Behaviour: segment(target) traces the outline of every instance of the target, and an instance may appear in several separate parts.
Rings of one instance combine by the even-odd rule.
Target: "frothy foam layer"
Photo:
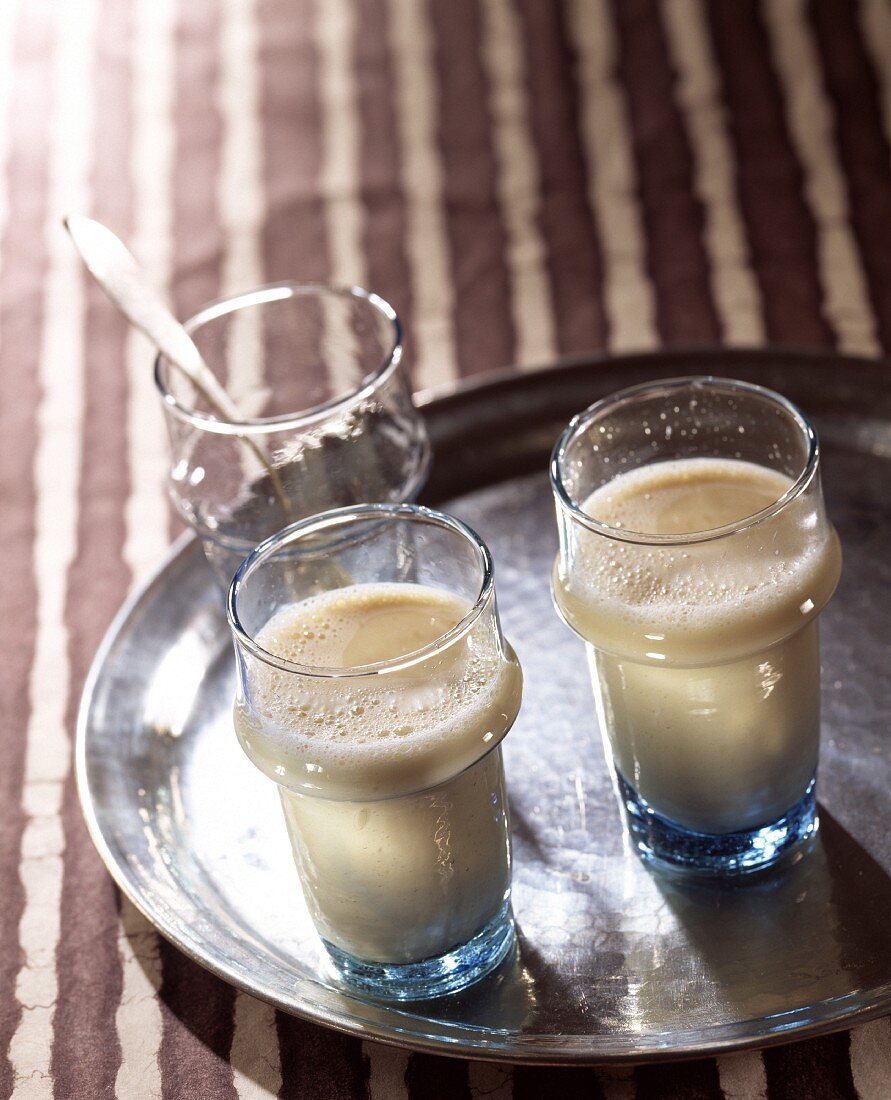
[[[645,466],[622,475],[600,487],[584,502],[583,511],[589,516],[617,528],[645,534],[670,535],[701,533],[751,517],[780,499],[791,488],[792,480],[782,472],[735,459],[691,458]]]
[[[451,593],[418,585],[393,583],[355,586],[325,593],[280,610],[259,632],[256,640],[267,651],[294,663],[333,669],[348,669],[405,657],[434,642],[458,624],[470,610],[469,604]]]
[[[362,676],[327,677],[295,674],[262,664],[253,680],[253,694],[247,706],[236,705],[236,727],[244,747],[255,763],[279,782],[295,789],[314,789],[339,798],[373,798],[417,790],[455,775],[496,744],[512,725],[519,707],[521,678],[514,656],[499,651],[484,613],[472,629],[446,647],[408,667]],[[412,584],[350,585],[281,609],[257,634],[256,641],[267,651],[297,664],[345,670],[409,655],[435,641],[461,621],[470,609],[468,603],[450,592]]]
[[[555,575],[555,595],[567,619],[590,643],[616,653],[652,661],[698,662],[726,660],[768,645],[794,632],[817,614],[834,590],[840,567],[840,552],[833,531],[821,536],[812,500],[800,498],[785,505],[780,513],[732,536],[682,545],[650,545],[620,541],[580,528],[574,531],[574,552],[568,575]],[[582,506],[587,515],[620,530],[653,535],[677,535],[705,531],[749,518],[774,503],[791,487],[791,479],[776,471],[734,459],[696,458],[654,464],[619,476],[594,492]]]

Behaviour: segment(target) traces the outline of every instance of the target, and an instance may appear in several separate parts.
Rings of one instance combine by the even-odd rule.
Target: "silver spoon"
[[[221,421],[238,424],[243,418],[238,408],[207,365],[195,343],[150,283],[144,271],[120,239],[107,227],[95,220],[81,215],[70,215],[64,218],[64,225],[87,268],[110,299],[135,327],[144,333],[167,359],[186,376],[207,401],[214,413]],[[290,510],[279,479],[268,455],[252,437],[241,435],[268,473],[274,493],[286,518]]]

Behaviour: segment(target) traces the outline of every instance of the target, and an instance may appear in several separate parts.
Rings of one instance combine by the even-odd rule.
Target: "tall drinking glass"
[[[635,387],[600,401],[572,420],[555,448],[551,470],[561,544],[552,584],[558,611],[587,644],[597,712],[633,843],[643,857],[674,866],[718,873],[738,873],[766,866],[816,829],[815,783],[820,731],[818,616],[835,589],[841,568],[840,547],[823,505],[818,441],[806,417],[783,397],[754,385],[716,378],[683,378]]]
[[[510,903],[510,850],[501,743],[518,713],[523,685],[519,663],[500,631],[490,553],[475,533],[453,518],[414,505],[369,505],[329,512],[285,529],[258,547],[235,573],[227,605],[239,668],[234,723],[244,752],[278,787],[306,902],[328,954],[344,980],[365,991],[396,1001],[434,996],[462,988],[492,970],[507,954],[515,938]]]
[[[208,365],[244,415],[237,424],[220,420],[188,377],[159,356],[155,372],[171,444],[170,492],[178,512],[200,537],[209,562],[225,586],[252,547],[285,525],[332,507],[368,501],[412,500],[426,477],[430,451],[423,420],[413,404],[404,366],[401,330],[395,311],[379,297],[360,289],[284,283],[265,287],[212,304],[186,323]]]

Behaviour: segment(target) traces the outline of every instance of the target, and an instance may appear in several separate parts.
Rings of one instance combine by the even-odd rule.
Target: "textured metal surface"
[[[509,1061],[572,1062],[659,1059],[764,1044],[833,1028],[891,1008],[891,742],[887,739],[891,712],[891,366],[793,354],[675,354],[561,366],[545,374],[507,378],[433,401],[426,408],[437,454],[428,496],[474,526],[493,549],[504,630],[519,653],[527,677],[523,711],[505,746],[516,854],[514,892],[521,950],[491,977],[462,995],[405,1009],[367,1003],[340,991],[324,964],[303,905],[275,791],[240,753],[228,716],[235,671],[218,591],[195,543],[181,545],[151,583],[119,616],[94,667],[81,712],[77,767],[84,811],[100,852],[124,891],[170,939],[212,971],[287,1010],[355,1033],[428,1050]],[[702,371],[748,378],[780,389],[812,415],[824,441],[825,492],[846,553],[843,581],[823,620],[824,720],[819,790],[822,826],[815,848],[798,863],[739,885],[693,885],[654,875],[624,850],[619,816],[596,729],[582,645],[556,618],[547,585],[557,539],[544,464],[551,443],[568,415],[607,391],[648,378]]]

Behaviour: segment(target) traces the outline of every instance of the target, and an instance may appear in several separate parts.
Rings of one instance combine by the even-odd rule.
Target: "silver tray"
[[[521,718],[505,744],[515,849],[514,893],[520,948],[496,973],[466,993],[409,1007],[390,1007],[343,992],[325,966],[301,898],[277,799],[270,784],[242,757],[229,723],[235,669],[219,594],[194,540],[179,543],[154,577],[121,611],[98,654],[84,694],[78,729],[77,770],[84,813],[99,852],[120,887],[158,929],[189,956],[229,982],[285,1010],[356,1035],[432,1052],[515,1062],[569,1063],[660,1060],[765,1045],[836,1029],[891,1009],[891,686],[891,366],[827,355],[702,351],[561,364],[551,370],[483,381],[425,403],[436,456],[425,499],[444,506],[477,528],[494,552],[503,628],[522,658],[527,685]],[[824,721],[820,779],[821,829],[815,850],[792,866],[737,885],[687,885],[652,874],[624,849],[616,802],[603,759],[581,643],[559,622],[551,604],[547,580],[557,538],[544,466],[551,444],[570,414],[621,385],[684,373],[717,373],[762,382],[787,394],[813,416],[824,443],[826,496],[845,549],[844,579],[824,618]]]

